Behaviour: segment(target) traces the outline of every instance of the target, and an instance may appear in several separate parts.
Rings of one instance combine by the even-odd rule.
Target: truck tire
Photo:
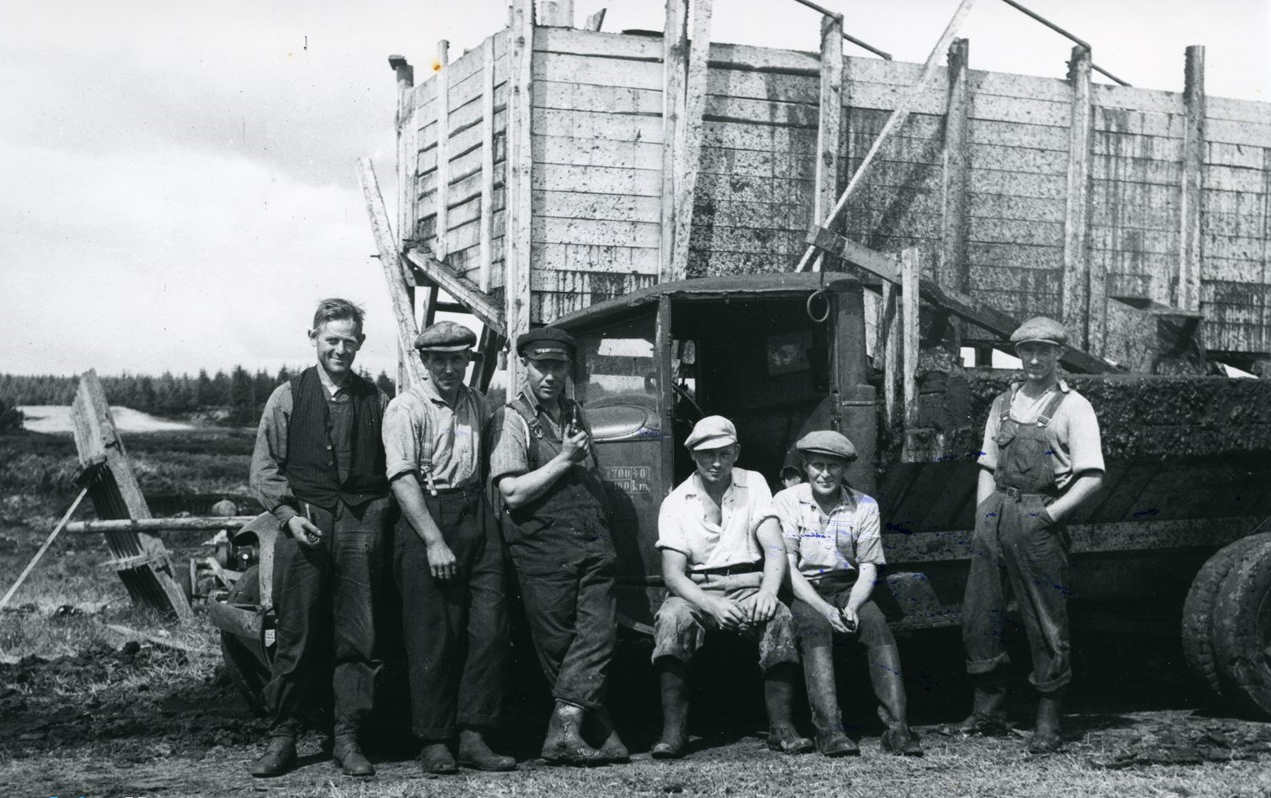
[[[1232,567],[1223,581],[1214,610],[1215,622],[1213,640],[1224,697],[1229,694],[1239,708],[1257,715],[1271,715],[1271,542],[1258,535],[1259,540],[1243,550],[1238,562]]]
[[[1224,695],[1223,683],[1214,647],[1215,607],[1223,581],[1250,548],[1265,540],[1271,540],[1271,534],[1264,533],[1240,539],[1219,550],[1206,561],[1193,581],[1183,606],[1182,645],[1188,667],[1218,700],[1230,697]]]
[[[267,714],[263,699],[263,690],[270,677],[269,669],[248,648],[246,643],[236,635],[221,631],[221,648],[225,670],[235,688],[243,697],[248,707],[255,715],[262,717]],[[252,565],[239,579],[230,590],[226,600],[228,604],[249,605],[259,604],[258,566]]]

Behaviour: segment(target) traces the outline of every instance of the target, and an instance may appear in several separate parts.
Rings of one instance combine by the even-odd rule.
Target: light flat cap
[[[715,415],[704,417],[696,423],[692,431],[685,442],[686,447],[691,451],[714,449],[722,448],[737,443],[737,433],[734,424],[725,417]]]
[[[573,337],[563,330],[552,327],[541,327],[522,334],[517,339],[517,353],[523,357],[533,360],[572,360],[576,352],[576,343]]]
[[[796,442],[796,449],[804,454],[819,454],[837,457],[849,462],[857,460],[857,452],[851,441],[845,436],[838,432],[827,430],[819,430],[808,433]]]
[[[415,339],[414,346],[418,351],[445,352],[457,352],[472,348],[477,342],[477,335],[466,326],[450,321],[440,321],[424,329]]]
[[[1068,337],[1063,325],[1052,319],[1040,316],[1029,319],[1021,324],[1009,338],[1014,345],[1027,342],[1044,342],[1062,346],[1067,346]]]

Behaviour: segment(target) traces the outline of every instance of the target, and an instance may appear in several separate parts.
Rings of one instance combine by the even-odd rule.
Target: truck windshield
[[[653,344],[655,329],[655,318],[652,314],[576,335],[579,347],[579,372],[576,376],[576,399],[585,405],[607,397],[626,394],[658,395],[657,370]]]

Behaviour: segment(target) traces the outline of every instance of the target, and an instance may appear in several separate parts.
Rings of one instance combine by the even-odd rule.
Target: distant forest
[[[189,418],[203,414],[215,422],[236,425],[251,425],[258,422],[265,403],[275,387],[291,379],[297,372],[284,367],[274,375],[262,370],[253,374],[236,365],[229,374],[219,371],[212,375],[201,369],[196,376],[184,374],[178,376],[165,372],[159,376],[139,375],[101,376],[101,382],[109,403],[169,418]],[[51,375],[4,375],[0,376],[0,416],[6,408],[24,405],[69,405],[73,400],[80,378]],[[395,392],[393,381],[383,372],[373,379],[368,372],[360,372],[363,377],[374,382],[391,397]]]

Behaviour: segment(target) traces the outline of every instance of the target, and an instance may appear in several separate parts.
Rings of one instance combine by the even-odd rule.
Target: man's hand
[[[838,607],[828,602],[824,602],[820,608],[823,615],[829,623],[833,630],[842,634],[850,634],[853,630],[844,621],[842,613]]]
[[[432,577],[444,581],[453,578],[456,572],[456,559],[453,553],[443,540],[433,544],[426,544],[426,552]]]
[[[772,619],[776,613],[778,601],[775,594],[762,590],[740,602],[746,614],[748,623],[763,623]]]
[[[303,547],[314,547],[320,542],[322,535],[321,530],[309,520],[297,514],[287,521],[286,530],[288,535]]]
[[[588,433],[583,429],[573,434],[565,434],[562,441],[561,455],[573,463],[581,462],[587,456],[589,439]]]
[[[857,611],[849,606],[842,608],[842,622],[844,625],[847,633],[855,633],[859,625],[859,620]]]
[[[710,614],[721,629],[734,630],[743,624],[747,623],[747,613],[741,604],[732,600],[720,598],[714,600],[708,608]]]

